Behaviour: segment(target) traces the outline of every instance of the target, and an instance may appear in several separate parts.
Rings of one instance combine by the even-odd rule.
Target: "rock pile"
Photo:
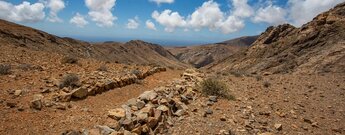
[[[201,79],[202,76],[203,75],[195,71],[190,70],[182,75],[182,79],[174,81],[169,85],[162,87],[156,88],[150,91],[143,92],[138,98],[128,100],[126,104],[123,105],[119,108],[112,109],[108,111],[107,116],[111,118],[116,124],[111,125],[107,126],[95,126],[95,128],[90,130],[85,130],[82,132],[78,132],[81,134],[99,134],[106,135],[110,134],[114,135],[121,134],[154,134],[165,133],[170,125],[171,127],[174,120],[179,118],[183,118],[184,115],[188,115],[188,106],[187,106],[190,102],[195,100],[199,92],[195,89],[194,89]],[[75,132],[74,130],[69,132]]]
[[[166,68],[160,67],[155,67],[153,68],[143,72],[138,72],[137,74],[131,73],[126,74],[120,77],[114,77],[111,79],[106,79],[103,77],[98,77],[92,76],[84,80],[79,88],[73,89],[69,87],[65,87],[60,90],[56,91],[53,93],[48,93],[51,95],[48,95],[44,96],[40,94],[42,96],[39,98],[34,98],[30,105],[32,109],[40,110],[44,107],[51,107],[56,106],[54,107],[66,109],[66,104],[60,102],[68,102],[72,100],[82,100],[88,97],[89,96],[94,96],[101,93],[108,91],[115,88],[118,88],[133,84],[137,82],[139,80],[143,79],[156,73],[166,71]],[[89,78],[94,78],[93,80]]]
[[[88,82],[87,84],[80,87],[71,91],[61,91],[59,95],[55,97],[55,101],[64,101],[62,102],[70,101],[71,99],[75,100],[79,100],[84,99],[89,96],[93,96],[110,90],[116,88],[122,87],[136,83],[139,80],[143,79],[156,73],[166,71],[166,68],[160,67],[155,67],[145,72],[140,72],[140,74],[136,74],[130,73],[118,78],[107,79],[97,80],[97,82]]]

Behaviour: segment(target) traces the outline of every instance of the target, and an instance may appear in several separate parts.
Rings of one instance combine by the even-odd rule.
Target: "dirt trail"
[[[1,117],[0,124],[0,134],[48,134],[61,134],[64,130],[69,129],[73,129],[90,128],[97,124],[103,124],[107,123],[107,114],[106,116],[107,109],[118,107],[129,99],[137,97],[140,94],[145,91],[152,89],[156,87],[163,86],[170,82],[175,78],[179,78],[181,71],[169,70],[167,72],[163,72],[155,74],[146,78],[143,84],[139,85],[139,84],[130,85],[125,87],[114,89],[96,96],[91,96],[86,99],[81,101],[71,102],[71,108],[65,110],[61,110],[50,108],[45,108],[41,111],[36,112],[26,107],[23,112],[19,112],[16,108],[12,109],[6,109],[4,105],[1,105],[0,110]]]

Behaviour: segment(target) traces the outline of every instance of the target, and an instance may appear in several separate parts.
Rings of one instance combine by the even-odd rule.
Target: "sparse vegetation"
[[[262,80],[262,76],[260,75],[256,75],[255,77],[257,81],[261,81]]]
[[[77,64],[78,62],[78,58],[77,58],[73,56],[67,56],[63,58],[61,62],[64,64]]]
[[[205,79],[201,84],[202,93],[209,96],[217,96],[225,98],[230,100],[234,100],[235,99],[234,96],[229,94],[226,84],[225,84],[222,82],[215,79]]]
[[[66,74],[62,79],[60,82],[60,86],[58,87],[62,88],[71,86],[72,87],[77,87],[79,84],[79,79],[78,75],[74,74]]]
[[[6,75],[11,73],[11,66],[7,64],[0,64],[0,75]]]
[[[34,67],[30,64],[21,64],[17,67],[20,67],[18,68],[24,71],[27,71],[32,69]]]
[[[104,65],[100,66],[97,70],[99,71],[106,72],[108,71],[108,68]]]
[[[230,71],[230,74],[234,75],[236,77],[241,77],[245,76],[245,73],[241,71],[237,70],[233,71]]]

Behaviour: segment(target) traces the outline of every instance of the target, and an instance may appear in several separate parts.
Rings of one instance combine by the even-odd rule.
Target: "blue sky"
[[[55,35],[71,37],[87,41],[97,42],[104,41],[119,41],[124,42],[134,39],[138,39],[165,45],[191,45],[218,42],[242,36],[258,35],[265,30],[268,26],[277,25],[284,23],[290,23],[298,27],[309,21],[316,15],[331,8],[331,7],[345,0],[329,0],[325,2],[324,0],[229,0],[128,0],[26,0],[31,4],[26,4],[26,8],[20,8],[20,5],[24,5],[23,0],[14,0],[8,1],[0,0],[0,18],[42,30]],[[77,26],[76,24],[71,23],[71,19],[76,16],[77,12],[87,24]],[[154,28],[145,26],[148,20],[154,24]],[[129,28],[128,23],[130,18],[135,23]],[[94,15],[90,12],[98,12],[101,16]],[[22,15],[22,13],[29,13],[29,15]],[[103,19],[109,17],[114,19]],[[306,14],[299,14],[304,11]],[[107,21],[108,23],[104,23],[101,21]],[[155,15],[152,14],[156,11]],[[176,16],[173,16],[174,12]]]

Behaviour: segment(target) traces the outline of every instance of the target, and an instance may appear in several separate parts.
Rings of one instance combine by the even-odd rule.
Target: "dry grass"
[[[60,82],[60,86],[58,87],[62,88],[71,86],[72,87],[77,87],[79,84],[79,79],[78,75],[74,74],[66,74],[62,79]]]
[[[77,64],[78,62],[78,58],[71,56],[67,56],[63,58],[61,62],[61,63],[66,64]]]
[[[226,99],[233,100],[235,99],[233,95],[229,94],[227,87],[224,83],[215,79],[205,79],[201,84],[202,93],[209,96],[215,96],[222,97]]]

